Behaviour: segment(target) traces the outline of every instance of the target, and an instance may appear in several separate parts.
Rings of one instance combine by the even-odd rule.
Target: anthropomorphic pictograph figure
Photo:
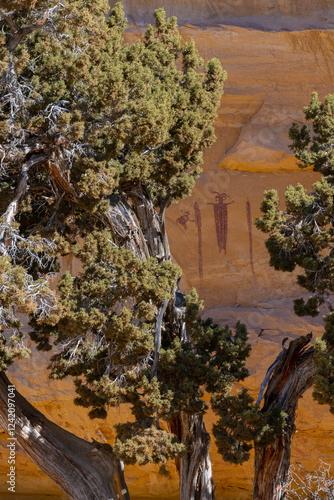
[[[215,199],[216,203],[207,203],[207,205],[213,205],[214,209],[214,214],[216,230],[216,234],[219,251],[223,250],[226,255],[226,249],[228,230],[228,211],[227,206],[235,202],[233,200],[228,203],[225,203],[225,200],[231,197],[225,193],[219,193],[210,189],[210,193],[216,194]]]
[[[180,211],[184,214],[175,221],[180,224],[185,228],[183,229],[187,230],[187,222],[195,222],[195,220],[191,220],[189,217],[190,213],[190,211],[186,211],[182,210]]]

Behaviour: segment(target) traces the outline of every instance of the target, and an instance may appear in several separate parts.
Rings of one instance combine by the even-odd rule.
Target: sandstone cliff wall
[[[241,26],[250,26],[260,29],[291,29],[328,28],[334,22],[334,7],[331,0],[321,0],[314,2],[307,0],[183,0],[179,2],[172,0],[125,0],[124,4],[127,17],[131,23],[144,24],[153,20],[153,13],[156,8],[163,7],[169,16],[177,16],[180,25],[191,23],[199,26],[208,25],[231,24]]]
[[[292,309],[292,300],[303,292],[294,283],[294,276],[276,272],[269,267],[263,236],[252,224],[258,214],[264,189],[277,188],[282,196],[286,185],[300,182],[309,187],[317,177],[312,173],[298,170],[288,148],[288,129],[293,121],[302,121],[302,107],[308,103],[312,91],[317,90],[321,97],[333,91],[334,5],[331,0],[321,0],[316,3],[308,0],[217,0],[178,2],[168,0],[163,2],[168,14],[178,17],[184,39],[193,38],[203,58],[218,57],[229,74],[216,127],[217,142],[205,155],[204,171],[191,197],[171,207],[167,214],[167,226],[173,255],[184,271],[182,285],[183,291],[195,287],[205,301],[206,313],[222,324],[243,320],[250,330],[253,353],[249,364],[251,375],[248,384],[255,395],[267,369],[280,350],[283,336],[293,338],[312,330],[315,336],[322,333],[321,318],[309,321],[295,318]],[[113,441],[113,422],[123,416],[117,408],[106,421],[89,422],[83,409],[78,409],[71,404],[72,388],[70,382],[50,384],[46,374],[46,358],[32,359],[11,370],[10,376],[22,393],[51,419],[83,437]],[[298,415],[298,430],[293,445],[293,462],[300,461],[309,469],[317,468],[319,458],[334,465],[334,419],[327,410],[314,405],[309,391],[301,402]],[[133,499],[177,500],[177,473],[172,463],[170,479],[161,478],[153,467],[128,467],[127,476]],[[227,500],[250,499],[252,485],[252,461],[241,467],[224,464],[212,444],[212,456],[217,498]],[[19,455],[18,494],[25,498],[66,498],[24,455]],[[152,11],[162,4],[154,0],[126,0],[125,9],[130,23],[127,35],[128,40],[134,40],[142,34],[144,24],[153,20]],[[218,222],[214,206],[222,193],[227,194],[224,220]],[[7,473],[5,441],[6,435],[2,432],[1,463],[1,478]],[[188,211],[189,219],[185,226],[177,220]],[[1,482],[1,498],[14,498],[6,494],[6,486]],[[214,422],[214,416],[210,413],[207,418],[208,428]],[[217,234],[217,224],[224,228],[224,236]]]

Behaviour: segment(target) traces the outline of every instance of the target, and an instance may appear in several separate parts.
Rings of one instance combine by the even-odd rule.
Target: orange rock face
[[[239,318],[248,326],[253,350],[249,365],[251,375],[247,383],[255,395],[269,366],[280,351],[283,337],[295,338],[310,331],[316,336],[322,334],[321,318],[308,321],[294,316],[292,308],[293,298],[304,292],[294,284],[294,276],[277,272],[268,266],[268,257],[264,246],[265,236],[254,228],[264,190],[275,187],[282,196],[287,185],[299,182],[309,187],[317,176],[310,171],[299,171],[288,149],[288,129],[293,121],[302,122],[302,109],[309,101],[311,92],[317,90],[321,98],[333,91],[334,9],[332,0],[256,0],[217,0],[178,2],[167,0],[164,4],[168,15],[177,15],[184,40],[194,39],[201,54],[205,59],[218,57],[229,74],[216,125],[217,142],[205,155],[204,170],[191,197],[169,208],[167,215],[167,226],[172,252],[176,261],[183,270],[182,288],[185,292],[195,286],[205,303],[205,316],[211,316],[217,323],[234,325]],[[46,366],[47,358],[33,358],[10,371],[10,378],[24,395],[53,421],[86,439],[94,438],[113,442],[113,424],[124,415],[116,408],[106,421],[89,421],[84,410],[73,406],[71,382],[52,383],[47,380]],[[298,430],[293,445],[292,462],[300,461],[308,470],[317,468],[319,459],[333,464],[334,417],[313,402],[309,391],[299,405],[297,424]],[[222,461],[212,443],[212,459],[217,499],[232,500],[249,499],[251,495],[253,470],[252,460],[243,466],[231,466]],[[127,476],[132,499],[178,499],[177,472],[171,463],[169,479],[161,478],[153,467],[128,467]],[[61,491],[24,456],[19,454],[16,498],[65,498]],[[125,10],[130,22],[127,35],[129,42],[142,35],[144,23],[153,22],[152,11],[162,3],[148,0],[126,0]],[[1,478],[7,474],[6,433],[1,433]],[[13,498],[2,481],[0,486],[1,498]],[[216,417],[209,412],[206,420],[209,429]],[[179,219],[188,212],[188,221],[182,225]]]

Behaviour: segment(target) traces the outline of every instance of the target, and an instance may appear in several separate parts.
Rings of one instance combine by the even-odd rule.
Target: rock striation
[[[131,23],[143,24],[148,22],[152,22],[154,10],[163,6],[168,16],[177,16],[180,26],[189,23],[199,26],[208,25],[232,25],[255,28],[261,30],[277,30],[314,29],[328,28],[334,22],[334,7],[331,0],[320,0],[316,3],[308,0],[188,0],[177,2],[173,0],[166,0],[162,3],[158,0],[125,0],[124,4],[127,17]]]
[[[331,0],[320,0],[316,3],[308,0],[197,0],[176,2],[166,0],[163,5],[169,15],[177,15],[184,40],[193,39],[205,59],[218,57],[229,74],[216,125],[217,142],[205,155],[204,170],[191,197],[171,207],[167,213],[167,226],[172,252],[176,261],[183,269],[182,290],[188,290],[195,287],[205,302],[205,314],[220,323],[233,325],[240,318],[250,330],[253,350],[249,365],[251,376],[247,383],[255,395],[269,366],[280,351],[282,338],[288,336],[291,340],[310,331],[316,336],[322,334],[321,318],[308,321],[294,316],[291,301],[303,292],[294,283],[294,275],[276,272],[268,266],[268,258],[264,245],[265,237],[253,225],[254,219],[261,214],[259,208],[264,190],[275,187],[282,196],[287,185],[299,182],[310,187],[318,176],[309,171],[299,171],[289,151],[288,129],[293,121],[303,121],[302,109],[308,102],[312,91],[316,90],[322,98],[333,91],[334,5]],[[47,358],[34,358],[11,369],[10,378],[24,395],[52,420],[88,440],[92,438],[113,443],[113,423],[123,417],[116,408],[105,421],[89,421],[84,410],[73,406],[72,399],[73,390],[70,382],[49,383],[46,371]],[[313,403],[310,390],[300,404],[297,423],[298,431],[293,443],[293,462],[299,461],[309,470],[317,468],[319,459],[334,465],[334,420],[327,410]],[[178,498],[177,474],[175,466],[170,464],[170,478],[161,478],[153,467],[128,467],[127,477],[133,500],[147,499],[173,500]],[[212,443],[212,457],[217,499],[241,500],[250,498],[252,486],[252,460],[242,467],[224,464]],[[23,455],[19,454],[17,498],[65,499],[61,491]],[[152,12],[162,4],[154,0],[126,0],[124,5],[129,24],[126,37],[129,42],[142,36],[145,24],[153,21]],[[1,477],[5,477],[7,457],[5,432],[1,436]],[[3,480],[0,485],[1,498],[12,498]],[[183,225],[178,220],[185,212],[189,212],[189,221]],[[210,412],[206,421],[209,429],[215,419]]]

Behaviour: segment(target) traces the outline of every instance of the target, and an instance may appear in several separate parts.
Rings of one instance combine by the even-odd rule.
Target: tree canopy
[[[126,24],[121,5],[117,4],[106,21],[108,6],[106,1],[88,1],[56,3],[43,14],[48,18],[41,29],[36,29],[11,51],[6,50],[14,34],[3,35],[5,58],[8,64],[3,73],[3,90],[1,117],[2,168],[11,169],[7,189],[3,185],[2,196],[7,200],[20,176],[23,161],[37,149],[48,158],[39,162],[51,161],[53,165],[53,189],[65,194],[52,221],[52,227],[62,227],[73,205],[78,209],[77,219],[84,212],[107,211],[106,196],[125,191],[139,183],[147,185],[156,207],[188,195],[200,170],[203,148],[212,144],[214,140],[213,120],[220,101],[225,74],[217,60],[210,61],[203,72],[197,71],[204,66],[192,42],[182,45],[175,18],[167,19],[162,8],[155,12],[156,25],[148,28],[143,39],[131,44],[124,44],[122,35]],[[41,192],[33,188],[32,179],[39,186],[41,172],[34,163],[34,173],[28,177],[33,194],[32,209],[43,206],[39,219],[45,221],[46,228],[55,208],[51,192],[47,204],[41,202]],[[37,10],[21,9],[10,17],[17,27],[30,22],[38,28]],[[177,70],[176,62],[182,66]],[[7,17],[2,22],[5,26]]]

